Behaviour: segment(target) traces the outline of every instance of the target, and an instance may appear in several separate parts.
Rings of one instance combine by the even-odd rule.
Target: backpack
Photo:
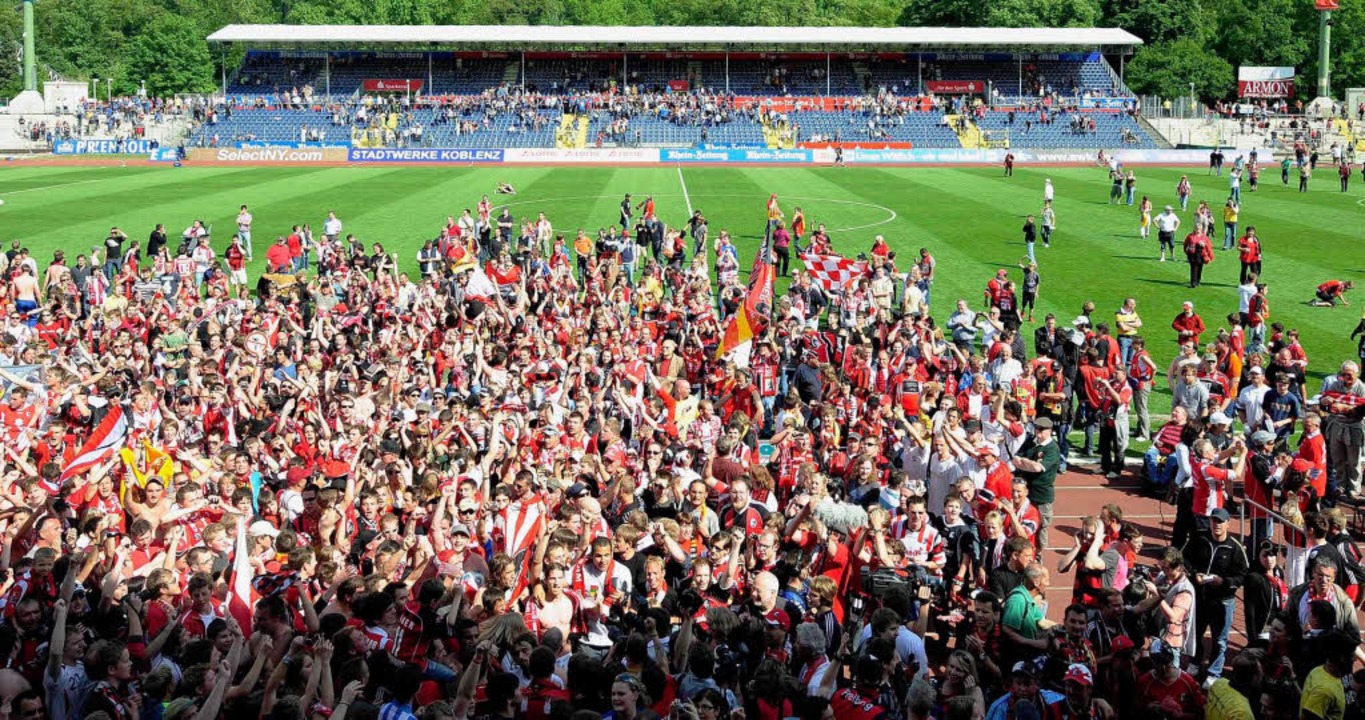
[[[1343,533],[1334,540],[1333,544],[1343,559],[1343,567],[1346,571],[1345,586],[1356,585],[1365,580],[1365,568],[1362,568],[1361,561],[1362,557],[1360,551],[1348,533]]]

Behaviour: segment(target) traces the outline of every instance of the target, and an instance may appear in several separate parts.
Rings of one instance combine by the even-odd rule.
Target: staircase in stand
[[[577,140],[578,136],[577,125],[577,115],[567,113],[562,115],[559,127],[556,131],[555,135],[556,139],[556,147],[563,149],[577,147]]]
[[[702,63],[699,61],[690,61],[687,66],[687,75],[691,84],[690,89],[695,90],[704,87],[702,76]]]
[[[953,130],[963,148],[972,149],[985,149],[988,145],[980,129],[971,119],[967,117],[965,127],[959,127],[959,118],[964,116],[952,115],[945,115],[945,120],[949,123],[949,127]]]
[[[875,89],[870,87],[870,81],[871,73],[865,62],[855,62],[853,65],[853,71],[857,79],[858,85],[864,92],[870,92]]]

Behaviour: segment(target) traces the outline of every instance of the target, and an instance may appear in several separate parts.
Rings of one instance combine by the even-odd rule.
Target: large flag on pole
[[[747,366],[747,349],[753,338],[770,316],[773,298],[774,268],[772,264],[763,260],[761,254],[751,274],[748,291],[745,300],[728,322],[717,350],[717,359],[739,350],[738,354],[743,361],[740,365]]]
[[[62,483],[69,479],[87,471],[110,458],[122,445],[128,434],[129,426],[127,415],[120,404],[112,407],[58,478],[56,488],[45,482],[45,489],[51,494],[57,493]]]
[[[836,255],[821,255],[813,253],[803,253],[800,257],[811,277],[827,291],[843,291],[855,280],[868,274],[868,266],[866,262],[852,260]]]

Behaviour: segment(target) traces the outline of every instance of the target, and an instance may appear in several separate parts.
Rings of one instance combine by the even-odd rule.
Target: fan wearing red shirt
[[[1216,509],[1223,508],[1226,496],[1230,490],[1233,480],[1243,476],[1247,457],[1247,449],[1244,440],[1239,437],[1222,453],[1218,452],[1211,441],[1204,439],[1197,441],[1192,449],[1194,456],[1191,462],[1193,487],[1193,510],[1200,529],[1207,532],[1209,524],[1209,514]],[[1229,459],[1234,460],[1230,469],[1219,465]]]
[[[1317,307],[1334,307],[1339,299],[1343,305],[1350,306],[1344,297],[1345,293],[1354,287],[1353,281],[1329,280],[1317,286],[1316,291],[1316,300],[1310,304]]]
[[[1182,311],[1173,319],[1171,326],[1178,334],[1177,342],[1182,343],[1190,342],[1198,347],[1200,335],[1207,329],[1201,317],[1194,312],[1193,302],[1186,301],[1182,307]]]
[[[742,528],[748,535],[756,535],[763,530],[768,513],[767,509],[751,500],[750,488],[746,478],[742,477],[733,482],[729,489],[731,503],[721,514],[720,521],[722,529]]]
[[[1241,265],[1240,284],[1246,284],[1252,276],[1260,276],[1262,267],[1261,244],[1254,226],[1248,226],[1244,235],[1238,240],[1239,260]]]
[[[987,284],[983,293],[984,295],[985,306],[988,308],[996,304],[998,298],[1002,297],[1006,290],[1008,272],[1004,269],[999,269],[996,275]]]

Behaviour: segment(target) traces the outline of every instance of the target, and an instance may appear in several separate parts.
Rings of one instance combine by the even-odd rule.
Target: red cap
[[[1068,681],[1075,682],[1084,686],[1089,687],[1093,685],[1093,675],[1086,665],[1078,663],[1073,663],[1069,667],[1064,676],[1064,681]]]
[[[1111,654],[1116,654],[1128,650],[1132,650],[1135,646],[1132,640],[1125,635],[1121,635],[1111,640]]]
[[[1288,468],[1293,472],[1307,474],[1316,468],[1311,461],[1303,458],[1295,458]]]
[[[311,475],[311,471],[304,467],[298,467],[296,466],[287,471],[286,476],[286,481],[290,484],[305,480]]]

